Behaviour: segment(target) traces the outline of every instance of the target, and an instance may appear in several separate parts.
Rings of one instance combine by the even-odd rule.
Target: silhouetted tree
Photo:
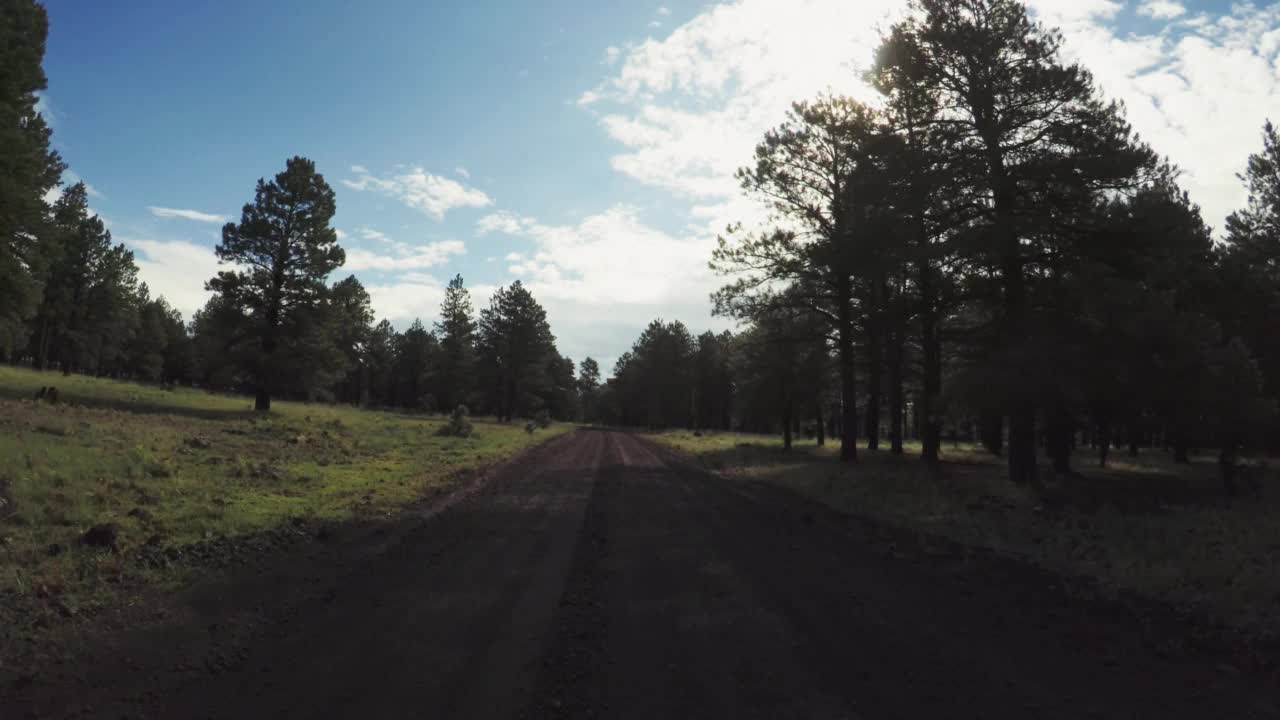
[[[783,124],[768,133],[756,149],[755,165],[739,170],[738,177],[746,193],[770,204],[779,228],[755,233],[736,228],[720,240],[711,265],[719,273],[739,275],[739,279],[714,294],[715,312],[750,320],[783,307],[801,307],[827,319],[835,336],[841,381],[842,431],[842,460],[856,461],[857,422],[854,353],[858,325],[855,305],[859,263],[869,257],[866,231],[870,208],[863,203],[856,177],[867,157],[867,145],[876,135],[875,115],[870,109],[848,98],[826,97],[812,103],[797,103]]]
[[[1009,393],[1009,473],[1015,483],[1036,481],[1035,423],[1037,387],[1032,282],[1047,246],[1069,234],[1076,209],[1090,207],[1100,193],[1136,187],[1144,182],[1157,165],[1151,151],[1134,141],[1117,105],[1100,101],[1089,72],[1077,64],[1064,64],[1059,58],[1062,35],[1029,20],[1025,6],[1013,0],[917,0],[913,16],[894,28],[899,36],[911,38],[911,62],[920,64],[909,80],[931,89],[947,112],[941,120],[955,131],[949,151],[958,157],[950,166],[965,167],[979,197],[985,199],[978,221],[982,228],[969,252],[975,264],[998,277],[1000,294],[995,305],[1003,343],[991,361],[1007,369],[1008,382],[1025,386]]]

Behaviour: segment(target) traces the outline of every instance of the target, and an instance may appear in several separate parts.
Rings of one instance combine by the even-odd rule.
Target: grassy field
[[[1116,451],[1107,470],[1097,469],[1095,456],[1081,452],[1075,460],[1080,476],[1067,479],[1048,477],[1044,496],[1014,487],[1005,480],[1002,461],[972,447],[946,445],[941,466],[932,472],[917,461],[918,446],[899,459],[885,452],[860,452],[861,462],[852,468],[838,463],[838,443],[821,448],[806,443],[785,454],[776,439],[725,433],[696,436],[686,431],[657,434],[656,439],[696,457],[702,464],[728,475],[778,484],[844,511],[927,537],[939,537],[1039,565],[1067,578],[1088,578],[1089,592],[1114,592],[1158,600],[1227,626],[1234,633],[1280,638],[1280,570],[1274,561],[1280,551],[1280,493],[1271,470],[1253,469],[1260,492],[1231,500],[1220,498],[1215,465],[1211,457],[1196,458],[1191,466],[1176,466],[1160,451],[1145,451],[1136,459]]]
[[[502,425],[477,419],[474,436],[464,439],[436,435],[444,419],[337,407],[280,402],[266,416],[252,413],[250,399],[183,389],[168,391],[156,387],[0,367],[0,604],[49,614],[49,618],[22,618],[38,624],[59,616],[83,616],[118,600],[122,588],[136,589],[183,581],[184,567],[149,568],[127,560],[141,548],[178,548],[201,541],[241,536],[283,526],[298,518],[319,521],[385,517],[435,489],[446,489],[461,470],[491,464],[569,428],[562,425],[528,434],[522,424]],[[79,540],[88,527],[111,522],[119,528],[119,553],[81,546]],[[61,400],[56,405],[32,400],[37,388],[56,384]]]

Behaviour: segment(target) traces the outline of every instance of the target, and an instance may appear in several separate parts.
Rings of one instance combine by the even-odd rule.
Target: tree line
[[[1229,217],[1222,241],[1215,241],[1198,208],[1177,184],[1179,171],[1132,132],[1120,104],[1102,98],[1086,68],[1062,59],[1062,34],[1030,19],[1025,6],[1013,0],[920,0],[884,36],[866,78],[881,96],[874,105],[831,94],[800,103],[757,145],[753,161],[736,175],[744,191],[771,209],[766,224],[732,226],[720,239],[710,264],[729,281],[711,297],[716,313],[741,321],[747,329],[735,336],[690,336],[681,324],[653,323],[617,365],[603,409],[619,422],[663,426],[769,428],[786,432],[815,425],[842,437],[841,458],[855,462],[860,440],[902,454],[905,435],[919,437],[923,462],[937,463],[944,426],[963,424],[994,453],[1006,455],[1010,480],[1035,485],[1041,451],[1059,472],[1071,472],[1072,448],[1084,443],[1099,447],[1103,464],[1112,445],[1165,445],[1183,463],[1195,447],[1217,449],[1226,489],[1233,492],[1236,461],[1242,450],[1278,451],[1280,372],[1280,140],[1269,121],[1243,175],[1249,203]]]
[[[244,206],[239,222],[226,224],[215,253],[226,268],[205,284],[213,296],[189,321],[140,281],[134,256],[89,208],[89,188],[82,182],[60,188],[66,165],[51,145],[51,130],[37,109],[38,93],[47,86],[42,64],[48,23],[43,7],[29,0],[6,4],[0,33],[0,249],[0,360],[45,369],[253,394],[256,410],[270,410],[272,398],[319,400],[432,411],[451,411],[460,405],[505,419],[538,415],[569,419],[578,415],[574,362],[559,354],[544,309],[520,282],[498,289],[477,315],[460,275],[448,284],[438,323],[429,329],[417,320],[400,333],[385,319],[376,323],[369,294],[354,276],[329,284],[346,259],[331,223],[336,207],[335,194],[309,159],[290,158],[283,172],[257,183],[253,201]]]

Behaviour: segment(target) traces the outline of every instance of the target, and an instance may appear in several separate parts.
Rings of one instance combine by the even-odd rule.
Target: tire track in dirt
[[[710,475],[647,441],[617,433],[608,438],[613,447],[591,499],[536,704],[527,714],[534,717],[1061,718],[1277,718],[1274,690],[1220,671],[1207,659],[1163,655],[1147,647],[1138,628],[1095,613],[1090,605],[990,566],[965,567],[936,558],[903,556],[857,522],[782,490]]]

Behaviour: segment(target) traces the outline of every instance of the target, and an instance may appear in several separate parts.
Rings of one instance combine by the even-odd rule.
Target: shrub
[[[538,411],[533,420],[539,428],[546,428],[553,424],[548,410],[545,409]]]
[[[469,415],[469,409],[464,405],[458,405],[451,414],[450,419],[438,429],[438,434],[443,436],[458,437],[466,438],[472,436],[473,428]]]

